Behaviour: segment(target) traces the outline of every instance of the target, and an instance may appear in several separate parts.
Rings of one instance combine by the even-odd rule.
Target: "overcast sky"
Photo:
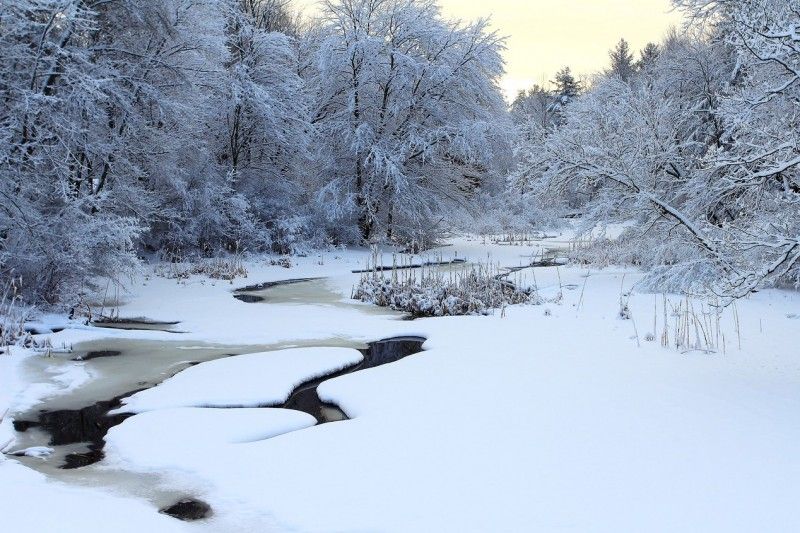
[[[469,20],[481,17],[490,17],[494,28],[501,34],[508,37],[506,56],[507,75],[502,81],[503,90],[511,97],[519,90],[535,83],[542,84],[553,79],[554,73],[566,64],[577,74],[588,74],[605,68],[608,62],[608,50],[623,36],[637,51],[649,41],[659,41],[670,26],[680,24],[680,15],[672,10],[670,0],[440,0],[445,16]],[[314,6],[317,0],[295,0],[301,6]],[[313,7],[306,12],[313,13]]]

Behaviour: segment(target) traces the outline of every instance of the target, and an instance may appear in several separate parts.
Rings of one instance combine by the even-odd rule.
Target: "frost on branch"
[[[711,292],[728,300],[746,295],[761,286],[800,283],[800,133],[797,102],[800,97],[800,48],[798,36],[800,5],[799,0],[681,0],[674,3],[688,12],[691,23],[682,33],[672,32],[660,46],[651,46],[634,71],[626,67],[624,76],[614,69],[596,77],[591,88],[563,108],[562,121],[520,130],[525,135],[518,150],[519,167],[512,175],[512,185],[522,193],[543,196],[581,213],[588,228],[599,222],[634,222],[625,239],[615,246],[627,248],[619,255],[649,269],[652,286]]]

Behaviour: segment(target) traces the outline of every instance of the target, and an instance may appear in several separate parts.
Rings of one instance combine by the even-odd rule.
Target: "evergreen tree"
[[[661,53],[660,47],[656,44],[650,41],[640,52],[640,58],[636,63],[636,68],[641,71],[651,68]]]
[[[630,80],[635,72],[634,59],[633,54],[631,53],[629,43],[624,39],[620,39],[616,46],[608,53],[611,59],[611,67],[610,74],[615,75],[626,82]]]
[[[560,97],[563,103],[565,103],[571,99],[579,95],[581,91],[581,85],[572,74],[570,67],[566,66],[557,73],[553,82],[556,94]]]

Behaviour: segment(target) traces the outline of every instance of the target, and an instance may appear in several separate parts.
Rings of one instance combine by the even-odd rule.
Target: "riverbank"
[[[7,458],[0,463],[0,485],[10,494],[23,485],[30,500],[23,504],[7,499],[0,506],[2,520],[21,531],[33,524],[85,531],[114,529],[123,518],[129,527],[221,531],[253,527],[269,531],[503,531],[573,529],[580,531],[684,530],[789,531],[800,525],[793,503],[800,494],[800,463],[796,452],[800,434],[800,327],[800,297],[793,291],[763,291],[722,314],[718,330],[724,339],[713,351],[661,347],[663,331],[673,338],[675,317],[670,307],[664,328],[661,296],[634,293],[624,299],[629,319],[620,318],[620,301],[639,277],[634,271],[610,268],[600,271],[550,267],[517,274],[518,281],[535,285],[545,304],[510,307],[491,316],[402,320],[402,315],[347,299],[369,254],[368,250],[332,252],[297,260],[289,270],[258,259],[247,264],[249,278],[230,283],[193,277],[183,282],[150,276],[134,280],[118,311],[120,316],[174,322],[181,333],[70,328],[50,336],[56,348],[105,338],[279,348],[314,345],[349,347],[392,336],[424,336],[423,352],[384,366],[338,377],[319,386],[320,399],[336,404],[351,418],[249,442],[225,438],[224,422],[212,452],[193,436],[171,433],[170,449],[157,446],[159,424],[169,424],[169,416],[149,418],[147,434],[111,430],[113,445],[97,468],[163,475],[160,483],[201,494],[215,512],[209,519],[188,525],[162,515],[145,499],[120,493],[107,495],[106,509],[116,509],[99,530],[79,517],[92,517],[95,496],[114,487],[80,488],[53,482]],[[56,353],[49,362],[29,351],[0,357],[4,379],[2,404],[11,407],[2,434],[11,437],[10,418],[49,396],[48,403],[103,382],[101,359],[76,361]],[[517,267],[550,241],[512,247],[456,238],[441,254]],[[276,297],[251,304],[233,298],[235,288],[281,279],[326,278],[284,287]],[[69,509],[71,518],[55,520]]]

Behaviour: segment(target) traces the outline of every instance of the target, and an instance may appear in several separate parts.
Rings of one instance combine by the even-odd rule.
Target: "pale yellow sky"
[[[517,91],[535,84],[546,84],[562,66],[569,65],[576,75],[587,75],[605,68],[608,64],[608,51],[623,36],[637,53],[649,41],[659,41],[670,26],[680,25],[680,14],[673,11],[670,0],[440,0],[443,12],[447,17],[470,20],[482,17],[490,17],[494,29],[508,37],[505,56],[507,74],[501,83],[508,97],[513,98]],[[295,0],[299,6],[311,6],[311,13],[316,0]]]

